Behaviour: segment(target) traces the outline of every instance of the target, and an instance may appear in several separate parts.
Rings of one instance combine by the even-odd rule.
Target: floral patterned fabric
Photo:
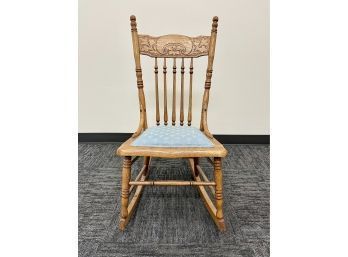
[[[134,146],[163,147],[213,147],[213,143],[198,129],[194,127],[188,126],[163,126],[157,126],[151,127],[147,129],[137,138],[133,141],[131,145]]]

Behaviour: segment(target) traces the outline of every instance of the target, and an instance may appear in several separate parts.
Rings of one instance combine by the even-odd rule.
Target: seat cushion
[[[214,147],[213,143],[197,128],[189,126],[157,126],[151,127],[147,129],[138,137],[133,141],[131,145],[134,146],[162,147]]]

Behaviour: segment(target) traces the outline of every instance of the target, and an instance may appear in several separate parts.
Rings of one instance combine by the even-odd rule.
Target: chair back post
[[[205,88],[203,97],[201,115],[200,130],[204,132],[206,136],[210,137],[208,138],[213,138],[212,134],[210,133],[208,129],[207,118],[207,112],[209,100],[209,92],[211,85],[211,80],[213,69],[213,64],[215,52],[216,38],[217,36],[218,18],[217,16],[214,16],[213,19],[212,27],[209,45],[208,60],[207,70],[206,73]]]
[[[142,130],[147,128],[146,106],[144,90],[143,89],[142,68],[141,70],[140,53],[139,40],[138,36],[136,18],[133,14],[130,17],[131,24],[131,28],[132,40],[134,57],[136,69],[136,73],[138,92],[139,99],[140,113],[140,122],[139,127],[136,133],[134,134],[140,134]]]

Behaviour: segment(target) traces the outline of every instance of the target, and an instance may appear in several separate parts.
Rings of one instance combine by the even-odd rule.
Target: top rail
[[[168,57],[166,58],[175,57],[184,58],[206,56],[210,53],[209,52],[210,36],[206,36],[188,37],[188,36],[172,34],[173,35],[167,35],[156,37],[151,36],[147,35],[138,35],[139,42],[140,54],[145,55],[152,57]]]

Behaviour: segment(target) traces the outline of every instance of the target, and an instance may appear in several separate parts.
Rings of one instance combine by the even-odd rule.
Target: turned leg
[[[129,156],[125,156],[127,157],[124,157],[122,173],[122,182],[121,201],[121,215],[120,222],[119,226],[121,230],[125,230],[125,223],[128,216],[128,211],[129,191],[129,184],[131,173],[131,157]]]
[[[196,177],[200,174],[199,173],[197,169],[197,165],[199,164],[199,159],[200,158],[197,157],[193,158],[194,162],[194,173]]]
[[[144,174],[147,178],[148,174],[149,168],[150,157],[146,156],[144,158],[144,163],[145,169]]]
[[[219,157],[215,157],[214,160],[214,177],[216,185],[215,190],[216,209],[217,209],[216,213],[216,217],[218,221],[219,227],[219,229],[223,231],[225,230],[225,226],[223,216],[223,196],[222,192],[223,188],[223,179],[221,167],[221,158]]]

